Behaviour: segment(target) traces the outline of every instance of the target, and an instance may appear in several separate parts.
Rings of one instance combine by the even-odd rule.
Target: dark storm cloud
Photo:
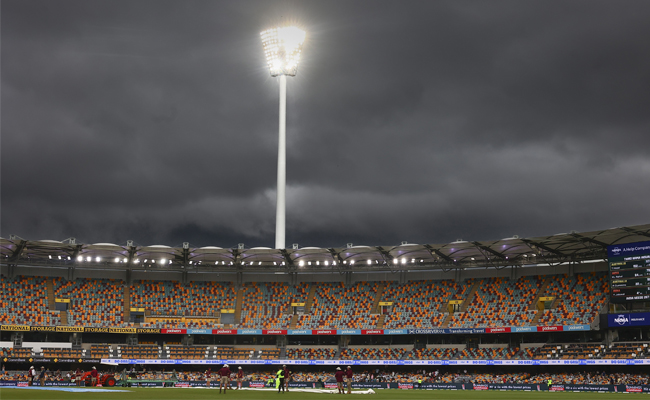
[[[650,187],[649,127],[650,5],[646,2],[408,2],[356,1],[352,2],[72,1],[10,1],[2,1],[2,237],[15,233],[29,239],[77,237],[84,242],[151,243],[233,246],[240,241],[249,246],[273,244],[277,142],[277,85],[265,69],[258,31],[281,21],[299,21],[309,32],[298,77],[289,79],[287,244],[341,246],[348,242],[373,245],[409,242],[444,242],[459,238],[477,240],[606,228],[648,222]]]

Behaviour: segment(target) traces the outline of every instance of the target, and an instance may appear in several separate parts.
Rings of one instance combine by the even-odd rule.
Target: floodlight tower
[[[275,249],[285,249],[285,220],[286,198],[286,77],[296,75],[303,43],[304,43],[306,32],[294,26],[272,28],[261,32],[261,36],[268,67],[272,77],[280,76],[279,127],[279,135],[277,181],[276,218],[276,232]]]

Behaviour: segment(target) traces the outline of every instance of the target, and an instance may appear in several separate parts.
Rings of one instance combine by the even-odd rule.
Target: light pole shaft
[[[277,189],[276,212],[276,234],[275,249],[285,249],[285,221],[286,199],[286,108],[286,75],[280,75],[279,121],[278,161],[277,176]]]

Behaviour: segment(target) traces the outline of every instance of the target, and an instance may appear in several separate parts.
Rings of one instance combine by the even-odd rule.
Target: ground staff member
[[[237,386],[236,390],[238,390],[242,387],[242,383],[244,376],[243,371],[241,365],[239,368],[238,366],[238,371],[236,374],[236,378]]]
[[[336,369],[335,378],[337,383],[337,387],[340,395],[345,393],[343,386],[343,382],[345,374],[341,369],[342,368],[338,367]]]
[[[353,372],[351,368],[351,366],[347,366],[347,369],[345,373],[346,377],[345,378],[347,385],[347,393],[350,394],[351,394],[351,385],[353,378]]]
[[[91,372],[91,386],[96,386],[97,383],[98,373],[96,369],[97,368],[93,366]]]
[[[41,387],[45,386],[44,383],[45,383],[46,375],[45,367],[43,366],[42,365],[41,370],[39,376],[40,385]]]
[[[287,393],[289,390],[289,382],[291,379],[291,373],[287,366],[285,365],[283,365],[284,373],[284,378],[285,386]]]
[[[229,378],[231,374],[228,364],[224,364],[224,365],[218,372],[219,377],[220,375],[220,387],[219,392],[220,394],[223,387],[223,393],[225,394],[227,389],[229,385]]]
[[[32,365],[28,371],[28,386],[32,386],[33,385],[33,381],[36,375],[36,372],[33,366]]]

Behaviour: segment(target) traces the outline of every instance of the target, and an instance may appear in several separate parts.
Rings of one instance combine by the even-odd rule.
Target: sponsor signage
[[[642,312],[640,313],[628,313],[612,314],[608,314],[608,325],[611,329],[611,327],[620,327],[643,326],[650,325],[650,313],[646,312]]]
[[[498,327],[496,328],[486,328],[486,333],[507,333],[511,332],[511,328],[509,327]]]
[[[145,334],[149,333],[150,334],[155,334],[162,333],[162,329],[156,328],[136,328],[136,333],[140,333]]]
[[[617,245],[608,246],[608,257],[627,257],[631,256],[642,255],[650,253],[650,241],[646,241],[644,242],[639,242],[627,244]]]
[[[237,332],[237,334],[242,335],[261,335],[263,331],[264,330],[256,329],[238,329]],[[189,334],[189,329],[188,332]]]
[[[16,325],[0,325],[2,331],[66,332],[107,333],[172,334],[178,334],[253,335],[369,335],[444,334],[472,334],[495,333],[543,332],[566,331],[589,331],[591,326],[584,324],[583,325],[545,326],[505,327],[481,328],[443,328],[421,329],[366,329],[362,330],[354,329],[297,329],[292,330],[282,329],[174,329],[144,328],[90,327],[68,326],[38,326]],[[608,315],[609,326],[641,326],[650,325],[650,312],[649,313],[613,314]]]
[[[188,334],[211,334],[213,330],[209,329],[187,329],[186,332]]]
[[[392,306],[393,304],[393,302],[379,302],[378,305],[381,306]]]
[[[341,330],[337,330],[337,334],[340,335],[360,335],[362,331],[357,329],[343,329]]]
[[[130,334],[132,333],[136,333],[136,328],[109,328],[109,333],[126,333]]]
[[[305,305],[305,303],[303,302],[293,302],[292,301],[291,306],[296,307],[304,307]]]
[[[583,325],[565,325],[563,328],[564,331],[588,331],[590,330],[590,326],[585,324]]]
[[[58,298],[56,298],[55,301],[57,303],[70,303],[70,299]]]
[[[186,333],[186,329],[161,329],[161,333],[168,334],[184,334]]]
[[[281,329],[277,330],[262,330],[262,334],[267,335],[285,335],[287,334],[287,330],[284,330]]]
[[[524,327],[513,327],[511,328],[511,332],[519,333],[520,332],[537,332],[537,327],[533,326],[526,326]]]
[[[30,326],[24,325],[0,325],[0,330],[7,331],[30,331]]]
[[[224,314],[233,314],[235,313],[235,309],[221,309],[221,313]]]
[[[84,330],[84,332],[89,333],[110,333],[110,328],[98,327],[85,327]]]
[[[218,335],[225,334],[233,335],[237,334],[237,330],[235,329],[213,329],[212,332],[212,334]]]
[[[288,330],[287,334],[290,335],[311,335],[312,333],[312,331],[310,330],[303,329],[299,330]]]
[[[548,332],[559,331],[563,331],[564,326],[538,326],[537,329],[538,332]]]

